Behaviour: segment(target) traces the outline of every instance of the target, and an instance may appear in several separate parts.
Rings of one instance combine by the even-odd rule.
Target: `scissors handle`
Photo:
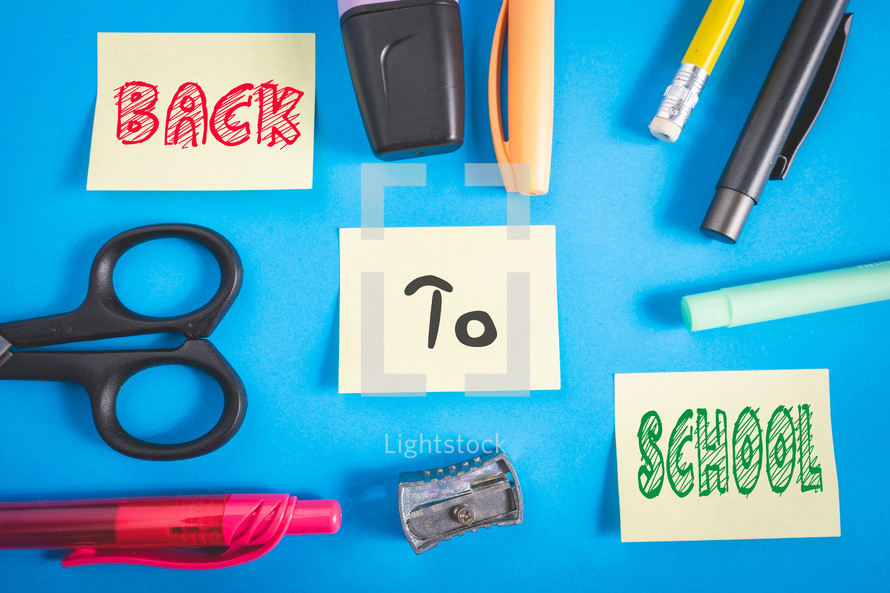
[[[15,352],[0,368],[0,379],[26,379],[76,382],[84,386],[91,398],[93,418],[99,433],[110,446],[119,452],[134,458],[161,461],[187,459],[210,453],[227,443],[242,425],[247,405],[245,388],[236,373],[208,340],[187,340],[179,348],[162,350],[52,352]],[[152,443],[134,437],[121,426],[117,413],[117,401],[120,390],[126,381],[136,373],[159,365],[180,365],[193,367],[208,373],[222,388],[224,404],[220,419],[208,433],[191,441],[175,444]]]
[[[0,334],[16,348],[30,348],[74,342],[136,335],[177,332],[190,339],[204,338],[209,336],[229,309],[240,291],[243,275],[240,258],[231,243],[218,233],[201,226],[182,224],[162,224],[136,228],[113,237],[99,251],[92,266],[87,297],[81,306],[69,313],[0,325]],[[135,246],[154,239],[175,237],[191,239],[206,247],[216,259],[220,269],[220,285],[214,296],[202,307],[184,315],[169,317],[150,317],[133,312],[122,303],[115,291],[113,281],[114,269],[122,255]]]

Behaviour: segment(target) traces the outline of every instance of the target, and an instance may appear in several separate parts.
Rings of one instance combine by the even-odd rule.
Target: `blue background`
[[[887,424],[889,302],[727,330],[689,334],[679,318],[679,296],[742,283],[889,259],[886,130],[888,2],[854,2],[852,36],[832,95],[785,181],[770,183],[736,247],[714,242],[697,232],[718,177],[796,9],[797,1],[749,0],[685,132],[675,146],[653,140],[646,127],[707,6],[706,0],[615,2],[559,1],[556,28],[555,136],[550,194],[531,200],[531,223],[556,225],[562,389],[520,399],[466,398],[461,394],[433,394],[421,399],[377,399],[337,394],[338,314],[338,228],[360,226],[360,165],[372,161],[350,82],[333,2],[264,0],[130,3],[126,2],[4,2],[3,56],[0,222],[0,322],[71,310],[85,295],[89,265],[97,248],[115,233],[143,224],[177,221],[207,225],[229,238],[243,257],[246,278],[240,298],[211,338],[244,379],[251,402],[243,428],[229,445],[201,459],[168,463],[133,461],[106,447],[92,427],[86,396],[78,386],[50,383],[0,383],[0,500],[245,491],[279,491],[341,501],[345,523],[336,536],[291,537],[259,562],[223,571],[190,573],[139,567],[59,568],[60,552],[0,551],[0,589],[7,591],[198,591],[419,588],[437,590],[485,586],[524,590],[567,587],[678,590],[696,584],[731,590],[767,585],[774,590],[873,590],[887,585],[887,481],[880,475]],[[840,487],[842,537],[829,539],[620,544],[613,420],[613,373],[625,372],[773,369],[830,368],[833,430]],[[97,31],[244,32],[314,32],[317,36],[317,112],[314,187],[311,191],[249,192],[89,192],[85,189],[96,86]],[[399,529],[395,495],[399,472],[436,467],[468,457],[424,454],[412,459],[385,451],[385,438],[415,438],[501,438],[516,467],[526,500],[524,524],[467,535],[416,558]],[[462,2],[467,88],[466,141],[458,152],[426,159],[428,186],[387,190],[385,214],[387,226],[504,224],[507,210],[503,189],[463,187],[464,163],[494,162],[486,105],[488,58],[498,3],[492,0]],[[186,243],[170,240],[137,248],[122,265],[116,280],[127,303],[148,313],[169,313],[199,302],[216,280],[210,258]],[[171,438],[198,434],[205,426],[188,419],[220,408],[191,371],[164,369],[137,376],[122,397],[122,416],[137,435]],[[156,346],[172,341],[164,337],[138,343]]]

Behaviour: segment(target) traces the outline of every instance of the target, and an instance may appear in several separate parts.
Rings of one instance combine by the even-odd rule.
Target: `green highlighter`
[[[683,297],[681,301],[682,315],[686,326],[691,332],[722,327],[731,327],[813,313],[890,299],[890,261],[876,263],[727,288]]]

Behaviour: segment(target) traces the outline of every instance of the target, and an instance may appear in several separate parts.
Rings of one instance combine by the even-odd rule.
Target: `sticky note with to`
[[[558,389],[560,385],[554,226],[532,226],[523,238],[514,237],[506,227],[385,228],[381,237],[363,238],[362,229],[340,229],[340,348],[339,389],[340,393],[385,394],[422,394],[428,392],[461,391],[473,394],[527,395],[530,390]]]

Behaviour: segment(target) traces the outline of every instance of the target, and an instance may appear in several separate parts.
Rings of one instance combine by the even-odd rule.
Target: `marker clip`
[[[770,180],[784,180],[801,145],[812,128],[826,101],[834,82],[841,63],[849,36],[853,13],[846,13],[842,19],[828,48],[818,71],[808,98],[801,109],[799,116],[777,158],[770,176]]]
[[[398,492],[399,510],[403,531],[415,552],[419,554],[455,536],[495,525],[516,525],[522,522],[523,507],[520,486],[514,469],[506,454],[495,452],[443,468],[401,474]]]

